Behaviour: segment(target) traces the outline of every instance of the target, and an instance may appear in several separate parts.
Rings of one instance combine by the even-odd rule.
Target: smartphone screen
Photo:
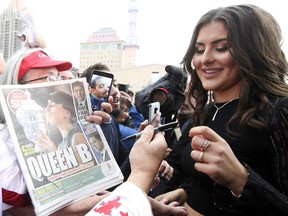
[[[153,121],[153,120],[158,112],[160,112],[160,103],[158,102],[152,102],[154,103],[149,103],[149,115],[148,120],[150,125]]]
[[[110,93],[111,87],[114,77],[112,73],[105,72],[96,70],[93,70],[93,74],[92,74],[90,82],[91,92],[92,97],[91,100],[92,110],[94,111],[98,110],[102,110],[101,105],[103,102],[107,102]]]

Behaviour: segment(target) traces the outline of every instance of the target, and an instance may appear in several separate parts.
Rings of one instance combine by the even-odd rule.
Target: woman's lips
[[[210,74],[218,73],[219,72],[223,70],[221,69],[202,69],[205,73]]]

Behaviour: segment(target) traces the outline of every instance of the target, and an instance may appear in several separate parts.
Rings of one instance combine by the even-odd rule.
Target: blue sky
[[[159,64],[167,64],[178,65],[186,51],[189,43],[194,26],[200,17],[209,10],[217,7],[238,4],[248,3],[257,5],[269,11],[278,21],[282,29],[284,40],[288,39],[287,8],[284,1],[258,0],[243,1],[241,0],[204,0],[200,1],[182,0],[137,0],[138,4],[137,25],[137,34],[139,47],[137,66],[158,63]],[[45,37],[49,53],[58,59],[71,61],[75,67],[79,67],[79,57],[80,43],[85,41],[89,35],[101,28],[111,27],[117,31],[122,40],[128,36],[129,29],[128,25],[129,19],[128,7],[130,0],[56,0],[22,0],[26,5],[32,8],[41,30]],[[0,10],[6,8],[11,0],[0,0]],[[288,57],[288,42],[286,41],[283,48]]]

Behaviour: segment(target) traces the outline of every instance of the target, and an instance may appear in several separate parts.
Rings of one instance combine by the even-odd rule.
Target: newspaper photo
[[[68,205],[101,191],[119,184],[123,181],[123,176],[120,169],[115,160],[102,131],[99,125],[87,122],[84,118],[92,112],[88,87],[85,77],[80,79],[25,85],[4,85],[0,87],[0,98],[1,104],[11,136],[16,154],[27,185],[28,190],[37,215],[48,215]]]

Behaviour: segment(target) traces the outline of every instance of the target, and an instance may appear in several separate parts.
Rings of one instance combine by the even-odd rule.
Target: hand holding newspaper
[[[99,125],[87,122],[84,117],[92,113],[89,95],[85,78],[80,79],[38,84],[24,85],[5,85],[0,87],[0,98],[2,107],[13,142],[15,151],[22,171],[37,215],[48,215],[70,204],[123,182],[123,176],[117,164],[101,129]],[[73,91],[75,87],[84,89],[84,93],[80,96]]]

